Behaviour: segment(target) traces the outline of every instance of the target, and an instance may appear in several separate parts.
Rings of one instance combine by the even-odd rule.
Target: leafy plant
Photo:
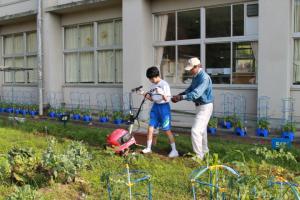
[[[82,115],[89,116],[91,115],[91,111],[89,109],[85,109],[82,113]]]
[[[232,125],[236,128],[245,129],[245,126],[242,120],[241,119],[237,119],[234,121],[234,125]]]
[[[282,129],[284,133],[285,132],[291,132],[295,133],[296,131],[296,127],[295,123],[289,122],[285,124]]]
[[[208,127],[213,128],[217,128],[218,124],[218,118],[214,117],[211,117],[208,124]]]
[[[15,147],[9,151],[8,154],[8,160],[10,165],[11,177],[10,175],[11,180],[21,185],[28,182],[29,181],[33,180],[35,174],[35,170],[37,166],[36,158],[34,152],[31,148],[17,148]]]
[[[81,114],[81,110],[79,106],[77,108],[72,110],[72,114]]]
[[[15,192],[13,193],[8,197],[7,196],[7,200],[36,200],[38,199],[36,194],[36,190],[33,190],[30,185],[26,185],[22,187],[15,187]]]
[[[123,113],[122,115],[122,111],[114,111],[112,116],[113,120],[122,119]]]
[[[0,181],[4,181],[10,177],[10,173],[11,173],[10,169],[10,165],[7,159],[8,158],[2,157],[0,157]]]
[[[258,128],[263,129],[265,129],[269,131],[270,129],[270,123],[267,119],[261,118],[263,119],[259,119],[258,124],[257,122]]]
[[[108,117],[109,116],[109,112],[107,110],[103,110],[99,112],[99,117]]]
[[[224,122],[230,122],[232,125],[236,119],[237,118],[233,115],[229,116],[224,117]]]

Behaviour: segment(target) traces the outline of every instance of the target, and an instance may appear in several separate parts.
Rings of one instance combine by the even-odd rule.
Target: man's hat
[[[201,63],[201,61],[196,57],[189,59],[188,62],[187,67],[186,65],[185,70],[189,71],[190,70],[195,66],[202,64]]]

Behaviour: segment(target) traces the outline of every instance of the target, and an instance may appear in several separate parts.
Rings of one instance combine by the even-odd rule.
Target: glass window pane
[[[176,63],[175,50],[175,46],[168,46],[164,47],[160,47],[156,48],[155,60],[155,64],[161,67],[160,68],[161,75],[165,81],[166,80],[169,83],[176,83]]]
[[[110,46],[114,44],[114,26],[113,22],[107,22],[103,23],[99,23],[98,28],[98,46]]]
[[[4,61],[4,65],[7,67],[13,67],[13,59],[11,58],[5,58]],[[12,72],[5,72],[5,82],[12,82]]]
[[[256,66],[258,53],[257,42],[244,42],[240,43],[233,43],[233,74],[232,79],[233,77],[232,83],[235,84],[255,84],[256,82]]]
[[[231,36],[231,9],[230,5],[225,7],[209,8],[206,9],[206,36],[207,38],[220,37],[226,37]]]
[[[66,82],[69,83],[74,83],[79,82],[79,78],[78,59],[77,53],[68,53],[70,54],[65,54],[65,60],[66,78]]]
[[[156,16],[155,19],[155,40],[158,41],[170,41],[175,40],[175,13],[167,13],[169,14],[160,15]]]
[[[13,37],[11,36],[5,36],[4,39],[4,54],[7,55],[12,54],[13,52]]]
[[[178,12],[178,28],[177,26],[178,34],[178,40],[200,38],[200,10],[193,10],[195,11],[190,11]]]
[[[99,79],[98,81],[102,83],[111,83],[115,82],[115,76],[114,57],[114,52],[112,51],[100,51],[98,54],[98,67]]]
[[[36,32],[32,32],[34,33],[27,33],[27,52],[37,52],[37,37]]]
[[[79,47],[81,48],[85,48],[92,47],[93,45],[93,25],[83,25],[79,27],[79,36],[80,40]]]
[[[295,32],[300,32],[300,0],[295,0],[294,7],[294,22]]]
[[[80,82],[93,82],[93,57],[93,52],[83,52],[85,53],[80,53]]]
[[[121,50],[119,50],[115,52],[116,54],[116,82],[118,83],[122,83],[123,81],[123,64],[122,66],[123,58],[122,60],[123,56],[122,58],[123,55]]]
[[[300,39],[296,39],[294,42],[294,57],[293,61],[294,69],[294,84],[300,84]]]
[[[239,4],[241,5],[234,5],[233,8],[233,36],[240,36],[244,35],[244,4]]]
[[[19,53],[23,53],[24,51],[24,45],[23,34],[17,34],[19,35],[14,35],[14,53],[19,54]]]
[[[74,49],[78,48],[78,31],[77,26],[73,26],[75,27],[69,27],[65,28],[65,49]]]
[[[115,21],[115,44],[118,45],[122,45],[122,21]]]
[[[25,82],[24,71],[16,71],[15,74],[15,82]],[[17,57],[16,59],[15,57],[14,63],[15,67],[22,68],[24,68],[24,57]]]
[[[193,57],[200,57],[200,45],[186,45],[182,46],[178,46],[178,60],[177,75],[178,73],[177,83],[184,83],[186,84],[191,83],[192,77],[188,72],[184,70],[185,67],[187,63],[187,60]]]
[[[27,57],[27,67],[29,68],[33,68],[33,70],[27,71],[28,81],[28,82],[33,83],[33,82],[37,82],[37,57],[35,56],[31,56]]]
[[[211,77],[214,84],[229,84],[230,82],[230,75],[231,71],[230,62],[230,54],[231,56],[230,49],[230,43],[220,43],[216,44],[207,44],[206,47],[206,70],[207,72]]]

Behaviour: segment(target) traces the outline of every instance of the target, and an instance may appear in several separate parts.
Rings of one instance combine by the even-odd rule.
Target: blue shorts
[[[154,103],[150,112],[150,115],[149,126],[151,126],[155,128],[160,128],[165,131],[167,131],[171,129],[171,114],[170,107],[169,103],[158,104]]]

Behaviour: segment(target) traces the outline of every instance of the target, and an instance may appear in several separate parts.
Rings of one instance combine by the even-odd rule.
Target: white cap
[[[196,57],[192,58],[191,57],[188,61],[188,63],[186,67],[185,66],[185,70],[189,71],[190,70],[195,66],[200,65],[201,64],[200,60]]]

